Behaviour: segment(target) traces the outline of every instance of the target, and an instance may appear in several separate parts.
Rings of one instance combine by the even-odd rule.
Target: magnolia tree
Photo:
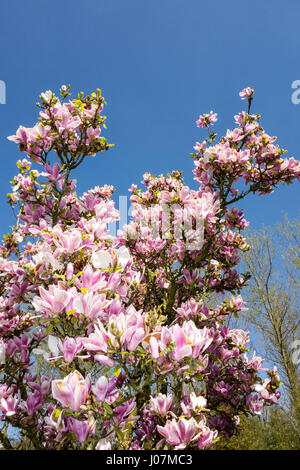
[[[105,118],[102,114],[104,102],[100,90],[85,97],[83,93],[71,100],[70,87],[62,86],[59,98],[49,90],[40,96],[38,121],[33,128],[18,127],[16,135],[9,137],[27,157],[17,162],[19,173],[13,180],[13,190],[8,196],[10,205],[16,210],[17,222],[0,247],[0,375],[0,441],[5,449],[13,448],[12,434],[35,449],[206,449],[217,440],[233,435],[238,427],[240,415],[259,414],[264,406],[275,403],[280,398],[278,371],[262,369],[263,359],[255,355],[247,357],[248,332],[226,327],[226,318],[246,308],[239,292],[249,277],[236,271],[241,252],[250,249],[241,233],[247,224],[242,211],[232,205],[251,193],[262,195],[271,193],[280,182],[289,183],[300,178],[300,164],[295,159],[283,159],[284,151],[274,144],[276,138],[268,135],[260,124],[260,116],[249,113],[254,90],[246,88],[239,95],[248,102],[248,109],[235,116],[236,127],[217,142],[211,127],[218,117],[214,112],[200,116],[197,125],[209,131],[206,140],[194,146],[195,179],[200,185],[195,191],[185,186],[180,172],[157,177],[146,172],[143,180],[146,190],[131,186],[132,220],[113,236],[108,229],[108,224],[118,220],[119,215],[111,198],[113,187],[107,185],[91,189],[80,197],[75,193],[76,181],[69,176],[87,158],[111,147],[101,133]],[[208,294],[221,294],[220,306],[209,308],[206,301]],[[31,168],[32,163],[40,165],[40,170]]]

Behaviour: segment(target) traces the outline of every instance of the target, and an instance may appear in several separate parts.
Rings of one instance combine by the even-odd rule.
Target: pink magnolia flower
[[[249,368],[253,368],[253,369],[258,371],[259,370],[261,366],[264,361],[264,359],[258,356],[256,356],[256,352],[255,350],[253,356],[251,360],[249,359],[247,363],[247,365]]]
[[[136,326],[133,326],[127,330],[125,335],[124,336],[124,340],[126,341],[127,347],[129,351],[134,351],[137,347],[142,341],[145,335],[145,333],[144,328],[136,328]]]
[[[104,375],[97,380],[96,384],[92,388],[92,390],[94,394],[98,401],[103,402],[107,397],[109,395],[115,390],[117,379],[115,378],[108,380]]]
[[[262,385],[260,384],[256,384],[253,386],[253,390],[255,390],[263,400],[264,402],[271,403],[276,403],[277,401],[280,397],[280,392],[278,391],[272,392],[269,387],[270,387],[271,381],[270,379],[265,379]]]
[[[244,123],[245,121],[246,114],[245,111],[242,112],[234,116],[235,122],[240,125]]]
[[[183,270],[184,279],[183,279],[177,282],[180,283],[182,283],[190,285],[199,279],[199,274],[197,269],[193,270],[192,274],[191,272],[186,269]]]
[[[239,93],[239,95],[241,98],[242,99],[250,99],[248,98],[252,97],[253,93],[254,93],[254,89],[252,89],[249,87],[245,88]]]
[[[109,223],[119,219],[119,212],[114,206],[114,201],[109,200],[111,201],[102,201],[98,204],[95,206],[94,211],[95,209],[97,219],[103,220],[107,223]]]
[[[107,299],[105,294],[97,294],[93,292],[87,292],[84,294],[80,294],[73,300],[72,307],[77,313],[82,314],[91,319],[99,317],[106,307],[108,307],[112,301]]]
[[[204,114],[199,116],[199,118],[196,122],[197,126],[201,128],[202,127],[206,127],[210,124],[212,124],[217,121],[217,117],[218,115],[217,113],[213,113],[211,110],[209,114]]]
[[[182,303],[180,307],[176,309],[179,318],[186,319],[190,319],[195,315],[200,315],[203,307],[203,302],[201,301],[197,302],[194,298],[191,297],[187,302],[183,303]]]
[[[198,358],[201,353],[202,353],[209,347],[213,340],[209,330],[206,327],[202,328],[197,328],[195,324],[191,319],[182,325],[182,330],[189,343],[192,347],[192,358]]]
[[[136,419],[136,417],[128,418],[129,415],[134,411],[136,407],[136,403],[135,398],[133,398],[118,406],[114,408],[114,413],[116,413],[118,422],[120,423],[123,421],[127,422]]]
[[[244,347],[249,341],[249,333],[239,329],[234,329],[229,331],[228,335],[236,345],[240,347]]]
[[[104,273],[98,270],[94,271],[90,264],[87,264],[84,269],[82,274],[80,278],[75,280],[76,286],[80,289],[87,289],[91,291],[103,290],[107,285],[107,281]]]
[[[41,379],[40,391],[42,394],[43,395],[48,395],[51,389],[51,379],[45,376],[42,376]]]
[[[235,308],[241,311],[246,311],[249,309],[245,307],[242,306],[246,304],[246,302],[242,299],[241,295],[236,296],[238,297],[231,296],[230,302],[230,306]]]
[[[108,280],[108,282],[106,288],[108,290],[116,290],[117,293],[119,293],[119,287],[121,280],[121,273],[119,272],[115,272],[111,274]]]
[[[35,393],[36,391],[36,403],[40,400],[42,404],[43,400],[43,396],[47,396],[51,389],[51,379],[45,376],[42,376],[40,382],[40,383],[33,381],[28,382],[28,384],[32,390],[33,389]],[[33,405],[30,404],[34,403],[34,397],[31,397],[31,402],[29,402],[29,407]],[[27,403],[27,408],[25,409],[28,409],[28,405]]]
[[[114,360],[112,358],[102,354],[96,354],[93,358],[102,364],[105,365],[109,367],[112,367],[114,364]]]
[[[100,322],[98,320],[98,324],[96,324],[94,328],[94,332],[90,334],[87,338],[81,337],[80,340],[84,347],[87,351],[102,352],[106,353],[107,351],[107,343],[108,339],[113,340],[114,338],[110,335],[108,333]]]
[[[198,438],[201,431],[197,423],[194,418],[186,419],[181,417],[177,422],[175,419],[167,421],[165,427],[157,426],[157,431],[164,436],[168,443],[172,445],[176,446],[177,449],[181,449],[185,448],[187,444],[194,440]]]
[[[72,280],[74,273],[74,267],[72,263],[68,263],[66,270],[66,280],[70,281],[71,280]]]
[[[6,398],[2,397],[0,401],[0,409],[6,417],[7,416],[13,416],[17,413],[17,408],[20,402],[20,397],[13,396],[11,395]]]
[[[79,338],[74,338],[66,337],[64,340],[63,344],[63,348],[64,360],[67,362],[72,362],[76,356],[82,349],[83,346]]]
[[[50,285],[47,291],[43,286],[39,286],[39,290],[40,296],[35,296],[33,300],[32,304],[37,311],[44,313],[48,315],[57,313],[58,314],[63,312],[65,308],[71,300],[72,295],[71,291],[67,291],[59,286],[54,285]]]
[[[176,324],[169,328],[162,327],[160,331],[154,332],[152,334],[145,337],[144,341],[148,343],[149,350],[153,358],[158,360],[161,365],[164,359],[164,358],[160,356],[160,351],[163,351],[167,349],[173,344],[174,349],[170,354],[171,358],[179,362],[186,357],[203,360],[203,362],[208,362],[202,357],[202,353],[209,347],[213,340],[213,338],[210,332],[206,327],[199,329],[192,320],[186,322],[181,326]]]
[[[89,431],[89,427],[88,422],[87,420],[83,421],[78,420],[72,417],[68,417],[66,420],[67,429],[72,432],[74,432],[79,442],[81,443],[85,441],[88,435]]]
[[[83,376],[76,370],[71,373],[62,380],[60,379],[52,381],[52,394],[55,399],[59,401],[62,405],[66,407],[70,407],[74,411],[80,411],[80,406],[85,403],[88,395],[90,386],[89,381],[85,380]]]
[[[87,131],[87,145],[89,145],[96,139],[100,136],[101,131],[99,127],[95,128],[88,128]],[[95,154],[91,155],[94,156]]]
[[[203,426],[202,428],[201,435],[197,442],[197,444],[200,449],[204,449],[205,448],[210,447],[214,440],[217,438],[218,432],[217,430],[213,431],[208,428],[207,426]]]
[[[114,325],[114,328],[119,332],[121,345],[126,347],[130,351],[134,351],[137,347],[142,341],[145,336],[144,320],[141,314],[141,311],[137,312],[133,306],[129,306],[125,314],[122,312],[118,315],[112,315],[110,318],[110,325]]]
[[[53,234],[58,238],[58,240],[54,239],[54,243],[65,253],[73,253],[81,248],[83,243],[81,232],[77,229],[62,231],[60,227],[56,226],[53,230]]]
[[[63,174],[61,173],[60,175],[61,168],[60,166],[56,161],[51,169],[51,166],[47,164],[45,164],[45,166],[46,172],[42,173],[41,174],[41,175],[46,177],[47,179],[51,181],[56,182],[62,179],[63,178]]]
[[[176,361],[180,361],[185,357],[191,357],[192,355],[192,344],[184,333],[183,329],[177,324],[176,324],[172,327],[171,332],[171,337],[172,339],[175,343],[175,350],[171,355]]]
[[[68,130],[73,130],[80,126],[82,122],[79,116],[74,116],[71,114],[67,104],[56,103],[52,108],[52,112],[56,120],[56,124],[58,132],[63,135],[63,137],[67,135],[65,131]]]
[[[122,303],[119,298],[115,298],[111,303],[109,307],[109,315],[118,315],[123,311],[124,307],[122,304]]]
[[[43,402],[43,397],[41,393],[37,390],[35,390],[35,392],[29,395],[26,401],[26,409],[29,416],[31,416],[42,406]]]
[[[153,359],[157,359],[159,356],[159,344],[157,339],[155,336],[151,336],[149,340],[149,349],[150,353],[153,358]]]
[[[107,394],[108,388],[108,384],[109,384],[108,380],[104,375],[97,380],[96,385],[92,387],[92,390],[97,399],[101,402],[103,402],[105,399]]]
[[[127,190],[130,192],[135,192],[137,189],[137,185],[133,184],[132,184],[130,188]]]
[[[164,394],[159,393],[157,397],[150,397],[150,411],[157,413],[161,415],[166,415],[171,408],[173,404],[173,398],[171,394],[166,395]]]
[[[204,141],[201,143],[200,143],[197,141],[194,147],[194,148],[196,151],[197,152],[204,151],[206,146],[206,142]]]
[[[253,414],[260,415],[261,413],[261,409],[263,406],[263,399],[257,396],[257,395],[249,394],[246,399],[246,403],[250,410]]]
[[[17,129],[16,135],[9,136],[8,139],[9,140],[14,142],[18,144],[22,143],[26,143],[28,138],[28,135],[31,130],[30,128],[27,128],[23,126],[19,126],[18,131]]]
[[[12,356],[18,361],[20,360],[21,362],[28,363],[30,362],[29,357],[29,345],[31,344],[32,340],[33,339],[29,337],[29,335],[24,333],[21,337],[16,336],[10,339],[7,344],[6,353],[7,356]]]

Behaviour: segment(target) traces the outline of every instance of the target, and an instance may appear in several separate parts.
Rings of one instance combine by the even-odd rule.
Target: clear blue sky
[[[38,111],[34,106],[39,94],[48,89],[57,92],[60,85],[70,83],[74,92],[83,91],[90,93],[100,86],[107,101],[105,113],[108,117],[106,137],[116,146],[107,153],[96,158],[90,158],[74,175],[78,180],[78,192],[81,193],[96,185],[111,184],[117,188],[116,197],[127,194],[131,183],[139,183],[144,172],[163,173],[176,169],[184,171],[186,183],[196,188],[192,173],[193,163],[189,156],[196,140],[201,141],[206,135],[194,125],[199,114],[213,110],[220,114],[216,129],[219,136],[234,125],[233,115],[245,107],[237,93],[246,86],[255,87],[256,95],[252,111],[263,114],[263,124],[270,135],[277,135],[280,145],[289,150],[290,156],[299,157],[300,106],[291,103],[291,83],[300,78],[300,43],[299,30],[300,2],[296,0],[285,3],[280,0],[242,2],[237,0],[212,2],[202,2],[198,0],[113,0],[60,1],[20,0],[16,2],[4,2],[1,6],[1,42],[0,79],[6,82],[6,105],[0,105],[0,205],[1,217],[0,234],[5,233],[14,220],[10,209],[6,202],[6,193],[10,191],[9,181],[16,172],[15,160],[25,157],[6,137],[14,133],[20,124],[29,127],[35,123]],[[297,214],[299,203],[299,182],[291,186],[282,187],[272,195],[261,198],[252,197],[241,204],[252,227],[258,228],[264,223],[268,225],[280,220],[284,211],[292,217]]]

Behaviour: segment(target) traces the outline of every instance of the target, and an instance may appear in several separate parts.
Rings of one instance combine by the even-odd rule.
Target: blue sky
[[[242,2],[237,1],[205,3],[198,0],[161,0],[157,1],[121,0],[52,1],[51,4],[38,0],[28,0],[24,2],[5,2],[1,7],[1,42],[0,79],[6,82],[6,104],[0,104],[0,188],[1,234],[7,232],[7,228],[14,220],[5,196],[10,189],[9,181],[16,172],[15,161],[25,156],[6,137],[14,133],[20,124],[29,127],[35,123],[39,111],[34,106],[40,93],[48,88],[57,92],[60,85],[70,83],[75,94],[82,90],[88,93],[100,87],[107,102],[105,110],[108,128],[105,135],[116,146],[106,154],[87,160],[73,176],[78,179],[79,194],[96,185],[111,184],[116,187],[115,200],[120,195],[128,195],[128,187],[133,183],[140,182],[143,172],[166,173],[175,169],[183,170],[187,184],[196,187],[192,173],[193,163],[189,156],[195,141],[204,139],[205,133],[196,127],[195,122],[199,115],[212,109],[220,115],[216,130],[219,136],[234,126],[233,116],[246,106],[237,93],[247,85],[255,88],[256,95],[252,111],[262,113],[265,129],[272,135],[276,135],[281,146],[289,150],[289,155],[299,159],[300,106],[291,102],[292,82],[300,78],[299,61],[299,24],[300,4],[297,0],[288,2],[288,8],[279,0]],[[299,203],[299,183],[289,186],[283,186],[272,195],[258,198],[253,196],[241,204],[252,227],[258,228],[263,224],[272,224],[282,218],[282,213],[287,212],[291,217],[297,214]]]

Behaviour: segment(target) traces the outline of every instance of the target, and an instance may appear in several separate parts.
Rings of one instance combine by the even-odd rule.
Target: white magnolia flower
[[[44,350],[40,348],[34,348],[32,352],[37,355],[42,355],[43,357],[46,361],[50,361],[53,357],[60,357],[63,350],[63,344],[61,340],[59,338],[49,334],[48,339],[48,347],[50,351],[50,352]]]
[[[6,354],[6,345],[2,339],[0,339],[0,365],[1,365],[5,364]]]
[[[194,392],[193,391],[190,395],[191,405],[193,409],[200,408],[205,408],[207,401],[204,397],[200,395],[201,396],[196,396]]]
[[[118,264],[120,264],[124,269],[130,259],[131,258],[129,250],[124,246],[117,250]]]
[[[106,251],[104,250],[98,250],[92,254],[91,261],[92,265],[96,268],[104,269],[109,268],[109,267],[113,262],[111,255]]]
[[[50,102],[51,98],[52,98],[52,94],[53,94],[51,90],[47,90],[47,91],[41,94],[41,96],[45,101],[46,102]]]
[[[63,346],[62,342],[59,338],[52,335],[49,335],[48,338],[48,346],[50,350],[50,351],[54,356],[58,356],[60,355],[62,350],[63,350]]]
[[[210,262],[211,265],[218,266],[220,263],[216,260],[212,259]]]
[[[106,438],[100,439],[96,446],[95,450],[111,450],[111,442]]]
[[[208,163],[210,160],[210,158],[212,154],[212,150],[210,149],[206,149],[204,153],[203,158],[204,163]]]
[[[46,265],[50,264],[53,270],[56,271],[60,270],[63,268],[63,264],[58,261],[54,256],[53,253],[40,251],[40,252],[32,256],[32,258],[35,264],[41,264],[45,263]]]

